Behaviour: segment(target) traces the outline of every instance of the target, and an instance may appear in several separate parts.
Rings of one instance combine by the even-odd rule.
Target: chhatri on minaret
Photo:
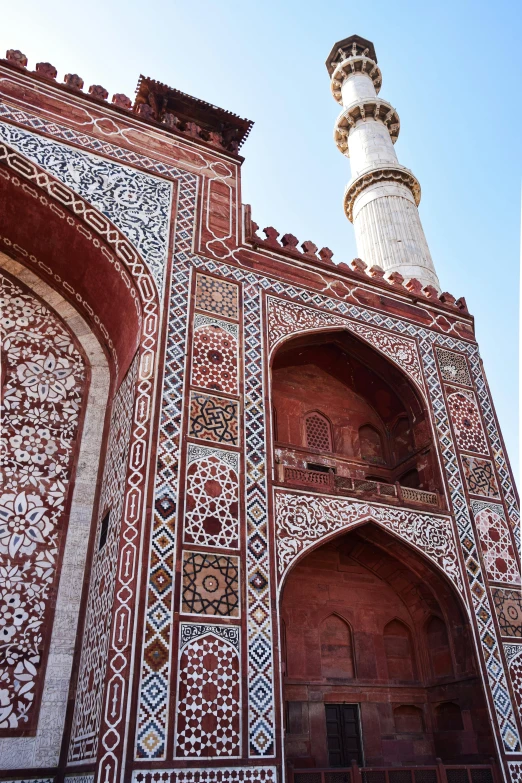
[[[335,123],[334,140],[339,150],[350,159],[352,177],[345,190],[344,199],[345,214],[354,225],[358,253],[368,266],[379,265],[388,273],[399,272],[406,278],[416,278],[424,285],[434,285],[440,292],[440,286],[417,209],[421,194],[420,184],[411,171],[399,163],[394,147],[400,128],[400,121],[396,110],[389,102],[379,97],[382,80],[373,43],[357,35],[353,35],[335,44],[326,62],[334,98],[343,108]]]

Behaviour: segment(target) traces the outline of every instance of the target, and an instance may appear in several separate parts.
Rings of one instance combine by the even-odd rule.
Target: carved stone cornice
[[[336,65],[331,77],[331,88],[334,99],[342,105],[341,87],[345,80],[351,75],[358,72],[367,75],[373,82],[376,92],[379,93],[382,83],[382,79],[381,72],[376,63],[368,57],[362,55],[358,56],[351,56],[344,59]]]
[[[400,121],[397,112],[391,104],[378,98],[365,98],[346,107],[337,118],[334,129],[334,140],[338,148],[345,156],[349,158],[348,137],[351,128],[355,126],[357,121],[370,119],[380,121],[386,126],[390,135],[392,142],[395,143],[398,137],[400,129]]]
[[[365,189],[373,184],[386,181],[400,183],[406,185],[412,193],[416,205],[419,206],[421,195],[421,188],[419,183],[415,176],[406,168],[399,166],[387,166],[385,167],[371,170],[362,174],[347,185],[344,196],[344,207],[345,213],[349,220],[353,223],[353,208],[355,200]]]

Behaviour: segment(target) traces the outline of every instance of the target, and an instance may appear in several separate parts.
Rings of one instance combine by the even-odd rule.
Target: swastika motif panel
[[[134,770],[132,777],[132,783],[196,783],[217,783],[216,767],[204,768],[196,768],[192,767],[188,769]],[[219,783],[277,783],[277,772],[276,767],[256,766],[251,765],[247,767],[238,766],[230,767],[219,767]]]
[[[232,556],[186,551],[183,554],[182,601],[181,612],[189,614],[235,617],[239,617],[239,560],[238,556]]]
[[[162,290],[168,246],[168,234],[172,196],[172,184],[166,180],[111,161],[104,158],[46,138],[0,121],[0,137],[8,144],[49,172],[85,199],[114,223],[130,241],[147,261],[159,290]]]
[[[470,386],[472,386],[471,378],[465,356],[436,346],[436,351],[441,375],[444,381]]]
[[[455,387],[447,386],[446,390],[448,405],[448,410],[456,435],[457,446],[460,450],[474,452],[488,455],[489,451],[476,398],[473,392]]]
[[[100,500],[97,527],[90,580],[90,587],[86,613],[84,639],[82,647],[69,751],[69,762],[96,758],[101,718],[103,686],[105,679],[110,628],[120,531],[132,421],[132,412],[139,357],[135,358],[115,396],[112,409],[106,460]],[[105,543],[100,547],[101,522],[109,511],[109,523]]]
[[[180,631],[180,650],[175,749],[175,756],[187,758],[239,757],[241,753],[240,720],[241,710],[239,642],[239,627],[189,626],[183,622]]]
[[[190,412],[189,435],[196,438],[226,445],[239,446],[239,402],[230,399],[192,391],[190,397]]]
[[[461,456],[464,472],[464,477],[468,491],[471,494],[500,499],[500,494],[495,474],[493,463],[489,460],[467,455]]]
[[[239,316],[238,291],[238,286],[225,280],[221,280],[198,273],[196,283],[196,308],[232,319],[237,320]]]
[[[188,445],[184,530],[184,543],[195,544],[212,547],[237,548],[239,544],[239,484],[238,473],[239,457],[238,453],[192,444]]]
[[[191,381],[193,386],[223,392],[234,395],[238,394],[238,326],[201,315],[196,315],[194,319],[194,326],[192,356],[192,374]]]
[[[521,580],[514,547],[511,538],[503,507],[498,504],[486,501],[471,500],[471,505],[478,533],[487,575],[493,581],[515,584]]]
[[[43,685],[53,614],[53,598],[58,588],[57,563],[64,545],[67,519],[65,512],[70,491],[71,473],[76,452],[79,420],[86,398],[87,385],[85,362],[64,322],[48,307],[23,286],[0,273],[0,329],[2,344],[1,365],[4,369],[0,414],[2,425],[0,440],[2,476],[0,505],[0,729],[27,731],[36,728],[39,703],[38,692]]]
[[[281,580],[298,557],[319,541],[325,539],[338,530],[344,530],[363,521],[373,521],[390,530],[418,548],[442,569],[451,579],[461,593],[463,589],[456,551],[456,545],[450,519],[425,513],[385,507],[351,500],[322,495],[305,494],[276,490],[274,494],[277,538],[277,549],[278,569]]]
[[[511,589],[492,587],[491,590],[493,596],[494,604],[502,636],[518,638],[522,638],[522,594],[520,588],[515,589]]]

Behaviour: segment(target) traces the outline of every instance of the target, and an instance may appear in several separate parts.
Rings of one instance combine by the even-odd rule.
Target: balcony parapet
[[[420,505],[438,509],[443,507],[439,493],[425,490],[401,486],[398,482],[388,483],[365,479],[360,479],[343,476],[338,476],[331,471],[324,472],[278,464],[276,479],[277,483],[282,485],[299,487],[306,489],[323,491],[328,494],[344,496],[368,496],[393,505]]]

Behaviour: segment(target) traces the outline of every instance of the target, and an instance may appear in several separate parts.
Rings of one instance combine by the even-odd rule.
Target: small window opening
[[[306,468],[309,470],[326,473],[336,473],[336,469],[334,467],[330,467],[325,465],[313,463],[306,463]]]
[[[305,418],[306,442],[308,448],[331,452],[332,450],[332,441],[330,425],[327,419],[321,414],[317,412],[311,412]]]
[[[99,548],[99,552],[103,548],[106,542],[108,533],[110,517],[110,510],[108,510],[101,523],[100,529]]]

